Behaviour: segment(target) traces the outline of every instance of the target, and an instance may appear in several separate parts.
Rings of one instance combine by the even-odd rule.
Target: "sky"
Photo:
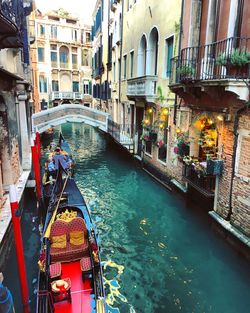
[[[91,23],[91,18],[92,14],[96,1],[97,0],[35,0],[37,8],[41,10],[43,12],[60,8],[64,8],[67,11],[74,14],[74,15],[78,15],[83,21],[87,23]]]

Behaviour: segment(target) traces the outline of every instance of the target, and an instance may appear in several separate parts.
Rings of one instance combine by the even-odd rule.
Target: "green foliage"
[[[250,63],[250,52],[245,51],[243,52],[238,49],[233,49],[231,54],[227,57],[226,57],[224,53],[222,53],[217,57],[216,61],[216,65],[220,65],[225,66],[228,64],[241,67],[249,63]]]
[[[177,73],[181,74],[179,75],[193,76],[195,74],[195,70],[194,67],[193,67],[189,65],[184,65],[186,66],[181,66],[177,68]]]
[[[216,65],[220,65],[225,66],[227,64],[227,60],[226,56],[222,53],[223,54],[220,54],[216,60]]]
[[[163,94],[163,92],[161,86],[159,86],[157,87],[157,91],[158,97],[157,98],[160,103],[163,103],[166,99]]]
[[[240,66],[244,66],[246,64],[250,63],[250,53],[245,51],[246,52],[242,52],[238,49],[234,49],[231,55],[230,56],[230,63],[233,65]]]

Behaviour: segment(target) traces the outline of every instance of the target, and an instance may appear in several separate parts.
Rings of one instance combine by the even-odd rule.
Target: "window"
[[[39,75],[39,89],[41,93],[47,93],[47,78],[45,76],[41,75],[40,77]]]
[[[165,163],[166,162],[167,154],[167,139],[168,133],[167,129],[163,129],[165,130],[162,130],[163,134],[163,136],[161,140],[159,140],[158,157],[159,160]]]
[[[82,50],[82,66],[89,66],[89,54],[87,49],[83,49],[85,50]]]
[[[72,32],[72,39],[73,41],[77,41],[77,30],[73,29]]]
[[[57,67],[57,46],[55,45],[50,45],[51,53],[50,51],[51,57],[51,66],[53,67]]]
[[[76,64],[77,66],[77,54],[72,54],[72,65],[74,69]]]
[[[134,51],[133,51],[131,52],[130,53],[130,78],[133,78],[133,73],[134,59]]]
[[[44,62],[44,48],[42,47],[38,47],[38,62]]]
[[[173,56],[173,44],[174,38],[173,36],[169,38],[166,41],[166,77],[170,77],[171,71],[171,60]]]
[[[127,70],[127,56],[126,54],[123,58],[124,65],[123,78],[126,79],[127,73],[126,74]]]
[[[121,73],[121,62],[119,58],[118,60],[118,78],[120,81]]]
[[[55,52],[51,51],[51,60],[52,66],[56,66],[57,64],[57,52]]]
[[[59,91],[59,82],[56,80],[52,80],[52,91],[54,92],[55,91]]]
[[[151,156],[152,150],[152,141],[146,141],[145,144],[145,149],[146,153],[150,154]]]
[[[60,48],[60,65],[62,68],[66,68],[68,67],[69,57],[69,51],[67,47],[63,46],[61,47]]]
[[[83,92],[86,96],[87,93],[87,95],[91,94],[90,91],[90,86],[91,88],[90,83],[92,83],[87,80],[85,80],[83,86]]]
[[[57,26],[53,26],[52,24],[51,29],[51,38],[53,39],[57,39]]]
[[[89,43],[91,40],[90,32],[86,32],[86,43]]]
[[[79,92],[79,82],[77,81],[73,81],[73,92]]]
[[[43,37],[45,36],[45,25],[41,24],[39,24],[38,27],[38,31],[40,36]]]

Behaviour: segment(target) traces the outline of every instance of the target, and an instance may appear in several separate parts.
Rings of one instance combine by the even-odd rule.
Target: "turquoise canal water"
[[[133,163],[131,159],[107,143],[103,135],[97,132],[94,128],[80,124],[65,124],[62,128],[63,134],[71,146],[76,162],[75,178],[85,198],[88,202],[101,239],[102,259],[104,264],[107,300],[110,306],[110,312],[165,313],[174,313],[178,312],[197,313],[209,312],[218,313],[238,313],[250,311],[250,265],[219,236],[212,230],[211,221],[201,204],[198,207],[186,202],[175,194],[168,191],[153,180]]]
[[[135,165],[131,158],[127,156],[106,141],[105,137],[93,128],[83,124],[66,124],[61,127],[64,136],[70,144],[76,161],[75,178],[79,187],[90,206],[93,219],[97,227],[101,241],[101,253],[105,274],[105,286],[109,312],[132,313],[175,313],[179,312],[194,313],[235,313],[250,312],[250,299],[249,295],[250,279],[250,267],[246,260],[234,250],[218,235],[213,231],[211,220],[203,208],[202,203],[198,206],[184,200],[180,196],[165,189]],[[30,277],[36,277],[36,259],[33,253],[36,240],[25,240],[26,244],[32,243],[32,247],[26,246],[26,256],[29,268],[28,273]],[[30,283],[30,291],[32,295],[36,284]],[[30,221],[34,213],[25,212]],[[8,279],[8,287],[12,288],[13,281]],[[31,302],[34,306],[34,295]],[[44,152],[48,151],[47,147]]]

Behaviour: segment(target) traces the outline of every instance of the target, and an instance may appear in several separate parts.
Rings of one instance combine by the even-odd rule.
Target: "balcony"
[[[65,69],[69,69],[69,63],[61,62],[60,63],[60,68]]]
[[[250,38],[239,38],[233,37],[228,39],[197,47],[189,47],[181,50],[181,57],[176,57],[172,59],[172,67],[170,81],[170,85],[194,83],[198,81],[206,81],[238,79],[249,79],[250,75]]]
[[[51,93],[50,96],[51,101],[56,100],[81,100],[83,97],[82,93],[78,92],[65,92],[55,91]]]
[[[148,102],[155,102],[155,101],[157,97],[157,88],[156,88],[158,77],[153,75],[149,75],[140,77],[134,78],[132,78],[127,80],[127,97],[131,99],[144,99]]]
[[[193,167],[193,165],[189,165],[185,164],[183,170],[183,175],[188,184],[198,191],[206,197],[210,198],[214,197],[215,185],[216,175],[210,175],[205,173],[205,172],[198,170]]]
[[[0,0],[0,49],[9,48],[19,48],[23,46],[24,24],[24,20],[25,22],[24,16],[30,14],[32,7],[31,1],[26,1],[26,8],[24,9],[22,1],[6,0]]]

